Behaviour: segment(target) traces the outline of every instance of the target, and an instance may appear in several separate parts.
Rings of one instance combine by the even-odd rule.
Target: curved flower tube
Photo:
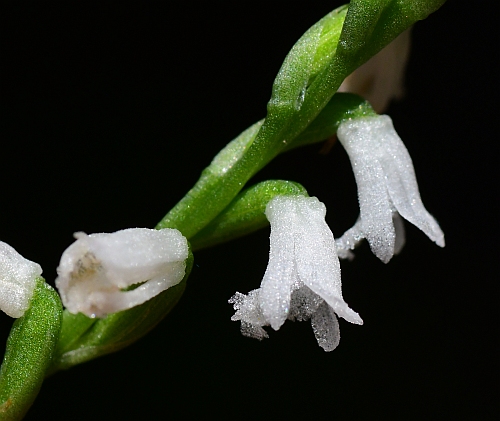
[[[326,350],[330,351],[336,347],[339,339],[338,324],[335,314],[355,324],[363,324],[359,315],[348,306],[342,297],[339,260],[336,253],[334,237],[325,220],[326,208],[317,198],[300,196],[277,196],[269,202],[266,208],[266,215],[271,224],[270,251],[269,263],[259,289],[251,291],[248,295],[237,293],[228,301],[233,304],[236,311],[231,320],[241,320],[242,324],[241,328],[244,335],[260,339],[268,336],[262,327],[269,325],[277,331],[286,320],[311,320],[318,343]]]
[[[340,124],[337,132],[339,140],[346,150],[350,158],[358,188],[358,196],[360,207],[360,220],[337,241],[338,248],[351,249],[363,238],[367,239],[374,254],[386,264],[395,253],[396,235],[392,216],[397,213],[420,229],[439,246],[445,247],[444,235],[437,222],[426,210],[421,200],[413,166],[409,153],[394,128],[389,116],[384,115],[375,117],[366,117],[345,121]]]

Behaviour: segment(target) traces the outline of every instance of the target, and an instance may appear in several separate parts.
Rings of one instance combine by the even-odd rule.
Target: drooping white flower
[[[36,278],[42,274],[42,269],[38,264],[28,260],[22,256],[13,248],[9,245],[0,241],[0,309],[10,316],[16,318],[23,316],[28,307],[36,285]]]
[[[269,202],[266,208],[266,215],[271,225],[269,264],[259,289],[251,291],[248,295],[237,293],[228,301],[233,304],[236,312],[232,320],[241,320],[241,328],[244,335],[260,339],[268,336],[262,327],[269,325],[277,331],[286,320],[311,320],[318,343],[328,352],[337,346],[340,337],[335,314],[355,324],[363,324],[358,314],[349,308],[342,297],[339,260],[337,256],[333,234],[325,221],[326,208],[317,198],[300,196],[277,196]]]
[[[401,241],[397,240],[393,219],[396,213],[400,215],[423,231],[431,240],[444,247],[444,235],[435,219],[427,212],[421,200],[412,161],[406,148],[394,128],[390,117],[384,115],[373,117],[365,117],[342,122],[339,126],[337,134],[339,140],[349,155],[358,188],[358,196],[360,208],[360,217],[357,223],[336,242],[342,257],[347,249],[353,249],[361,239],[366,238],[374,254],[384,262],[388,262],[398,248],[402,247]]]
[[[157,230],[142,228],[133,228],[110,233],[102,233],[87,235],[83,233],[75,233],[76,241],[63,253],[57,272],[56,286],[59,290],[64,305],[72,313],[80,312],[90,317],[102,317],[108,314],[137,306],[152,298],[161,292],[179,283],[184,277],[188,252],[187,240],[178,230],[172,229]],[[134,285],[138,288],[131,289]]]

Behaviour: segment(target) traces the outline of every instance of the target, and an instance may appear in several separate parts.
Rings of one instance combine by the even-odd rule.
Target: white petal
[[[362,231],[360,218],[359,217],[354,226],[348,230],[339,238],[335,240],[335,242],[337,253],[340,259],[346,259],[351,260],[354,258],[354,254],[350,251],[355,249],[365,237]],[[406,237],[403,219],[401,217],[397,212],[393,212],[392,218],[395,231],[395,237],[394,254],[396,255],[400,253],[405,244]]]
[[[79,232],[76,236],[77,240],[63,253],[57,273],[56,285],[60,292],[63,303],[70,312],[75,313],[81,312],[92,317],[102,317],[110,313],[130,308],[139,305],[181,281],[185,273],[185,261],[189,255],[187,241],[177,229],[152,230],[143,228],[133,228],[109,234],[104,233],[87,235]],[[121,290],[138,283],[144,283],[130,292]]]
[[[325,220],[326,208],[317,198],[302,198],[301,203],[301,227],[303,237],[302,241],[296,241],[295,254],[296,252],[297,271],[302,282],[327,302],[337,314],[352,323],[362,324],[362,320],[357,313],[350,309],[343,299],[341,289],[341,281],[340,264],[336,253],[334,237]]]
[[[358,314],[351,310],[343,300],[341,290],[340,265],[336,253],[333,235],[325,221],[326,207],[316,198],[307,198],[303,196],[277,196],[267,205],[266,214],[271,223],[271,250],[275,249],[275,255],[282,252],[278,267],[283,268],[291,268],[291,276],[280,280],[278,275],[274,280],[277,287],[288,293],[287,300],[287,311],[280,313],[284,316],[289,314],[290,296],[293,291],[305,285],[327,302],[338,315],[353,323],[361,324],[362,321]],[[280,250],[276,249],[277,238],[273,239],[273,233],[278,233],[277,226],[280,230]],[[261,300],[265,300],[269,293],[265,292],[263,280]],[[274,326],[261,303],[264,315],[274,328]],[[278,327],[283,323],[285,319],[280,319],[281,323]],[[271,265],[271,260],[268,269]]]
[[[297,217],[296,207],[289,197],[283,196],[278,196],[269,202],[266,208],[266,215],[271,224],[270,245],[270,253],[269,262],[261,284],[260,303],[263,315],[273,329],[278,330],[288,317],[291,295],[292,291],[300,287],[294,257]]]
[[[327,352],[334,350],[338,345],[340,341],[340,333],[338,321],[332,309],[324,301],[315,313],[311,316],[311,323],[314,333],[319,345]]]
[[[405,146],[393,127],[393,123],[389,116],[384,115],[378,117],[377,125],[375,131],[377,137],[386,151],[386,156],[382,159],[382,163],[387,179],[387,186],[389,194],[394,205],[399,214],[407,220],[419,228],[433,241],[443,248],[444,244],[444,235],[435,219],[428,213],[423,204],[420,196],[413,164],[410,156]]]
[[[361,220],[362,219],[358,218],[354,226],[349,229],[339,238],[335,239],[336,250],[339,258],[352,260],[354,257],[353,253],[349,250],[354,250],[365,237],[362,231],[361,225]]]
[[[16,318],[22,317],[27,309],[28,309],[33,292],[36,285],[36,278],[41,275],[42,271],[40,265],[26,259],[22,256],[13,248],[9,245],[0,241],[0,309],[10,316]]]
[[[361,229],[374,254],[386,263],[390,260],[394,253],[395,234],[392,219],[392,207],[386,184],[386,178],[381,161],[385,153],[381,147],[377,133],[377,117],[369,117],[345,121],[340,124],[337,132],[338,138],[349,155],[358,188],[358,196],[360,208]]]

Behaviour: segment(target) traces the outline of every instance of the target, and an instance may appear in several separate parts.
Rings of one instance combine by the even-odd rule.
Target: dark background
[[[493,169],[498,135],[492,134],[498,82],[493,80],[493,58],[498,49],[488,19],[489,12],[481,14],[479,1],[472,11],[452,1],[414,28],[406,98],[387,110],[413,158],[425,207],[439,220],[448,244],[442,250],[407,223],[407,244],[402,254],[385,266],[363,244],[352,263],[341,263],[345,301],[365,319],[362,328],[340,320],[342,340],[335,352],[325,353],[316,343],[309,323],[287,323],[262,343],[241,336],[227,300],[235,291],[246,292],[259,286],[267,263],[269,230],[197,254],[185,296],[171,314],[149,335],[123,351],[62,372],[47,380],[26,419],[98,420],[235,418],[320,419],[492,419],[498,415],[497,311],[498,295],[497,211]],[[71,243],[73,231],[108,232],[129,227],[152,227],[188,190],[214,155],[243,129],[264,116],[272,82],[288,50],[307,28],[340,3],[322,1],[215,4],[209,1],[200,5],[159,2],[17,2],[4,2],[0,10],[2,41],[0,162],[1,188],[0,238],[43,267],[46,279],[52,283],[61,253]],[[327,219],[337,237],[353,224],[357,216],[356,188],[347,156],[339,144],[327,156],[319,154],[319,144],[281,156],[254,179],[280,178],[298,181],[328,206]],[[11,319],[0,313],[1,343],[7,337]]]

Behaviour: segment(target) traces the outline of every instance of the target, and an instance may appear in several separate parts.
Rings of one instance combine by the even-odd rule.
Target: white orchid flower
[[[318,343],[328,352],[337,346],[340,336],[335,313],[352,323],[359,324],[363,323],[359,315],[348,307],[342,296],[341,287],[340,266],[336,251],[334,237],[325,220],[326,208],[317,198],[300,196],[277,196],[269,202],[266,208],[266,215],[271,225],[269,264],[259,289],[251,291],[248,295],[237,293],[228,301],[233,304],[236,312],[231,320],[240,320],[242,324],[241,328],[244,335],[260,339],[268,336],[262,327],[269,325],[277,331],[286,320],[311,320]]]
[[[348,250],[353,249],[363,238],[367,239],[374,254],[386,263],[392,258],[393,254],[401,248],[404,241],[397,240],[393,219],[396,221],[396,226],[403,226],[398,220],[398,214],[419,228],[433,241],[441,247],[445,246],[444,235],[437,222],[426,210],[421,200],[413,166],[409,153],[394,128],[390,117],[384,115],[375,117],[365,117],[342,122],[339,126],[337,134],[339,140],[349,155],[358,188],[358,196],[360,207],[360,217],[357,223],[336,242],[341,257],[346,257]]]
[[[13,318],[18,318],[24,315],[29,306],[36,284],[36,278],[42,274],[42,269],[38,264],[28,260],[22,256],[13,248],[9,245],[0,241],[0,309]]]
[[[83,233],[75,233],[76,241],[63,253],[57,272],[56,286],[59,290],[64,305],[72,314],[80,312],[90,317],[103,317],[107,314],[131,308],[145,302],[167,289],[179,283],[184,277],[188,252],[187,240],[178,230],[172,229],[157,230],[142,228],[133,228],[110,233],[102,233],[87,235]]]

